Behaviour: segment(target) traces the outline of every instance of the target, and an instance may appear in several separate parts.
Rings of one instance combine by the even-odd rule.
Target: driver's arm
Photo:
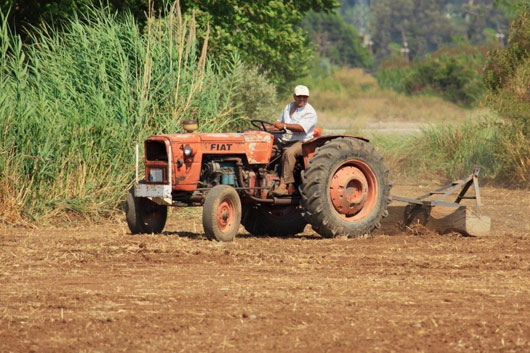
[[[265,126],[266,131],[276,131],[281,130],[277,128],[273,125],[275,124],[271,125]]]
[[[279,130],[283,129],[287,129],[294,132],[305,132],[304,128],[299,124],[289,124],[278,121],[276,121],[272,126]]]

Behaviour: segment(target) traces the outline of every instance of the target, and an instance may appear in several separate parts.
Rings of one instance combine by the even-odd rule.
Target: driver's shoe
[[[274,196],[278,196],[279,197],[289,195],[289,191],[286,185],[284,184],[280,184],[276,189],[272,191],[272,195]]]

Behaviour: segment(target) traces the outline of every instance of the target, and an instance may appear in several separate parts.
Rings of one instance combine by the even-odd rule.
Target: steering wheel
[[[251,125],[260,130],[274,134],[282,134],[287,132],[284,128],[280,130],[269,130],[268,131],[267,126],[273,126],[273,124],[267,121],[261,120],[254,119],[250,120]]]

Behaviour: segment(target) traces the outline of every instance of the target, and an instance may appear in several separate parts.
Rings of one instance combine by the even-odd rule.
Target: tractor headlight
[[[184,156],[188,158],[192,156],[193,154],[193,150],[191,146],[187,144],[187,145],[184,146]]]
[[[152,182],[163,182],[163,170],[159,168],[154,168],[149,170],[149,181]]]

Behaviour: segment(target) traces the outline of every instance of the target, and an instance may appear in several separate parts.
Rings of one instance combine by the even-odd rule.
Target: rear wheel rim
[[[227,198],[221,201],[217,209],[217,224],[218,228],[221,232],[225,232],[230,230],[235,223],[236,215],[236,211],[234,202],[231,199]]]
[[[373,211],[376,205],[376,199],[378,192],[377,182],[375,174],[368,164],[358,160],[351,160],[345,162],[338,166],[332,174],[329,184],[329,196],[334,209],[339,217],[349,222],[356,222],[365,218]]]

